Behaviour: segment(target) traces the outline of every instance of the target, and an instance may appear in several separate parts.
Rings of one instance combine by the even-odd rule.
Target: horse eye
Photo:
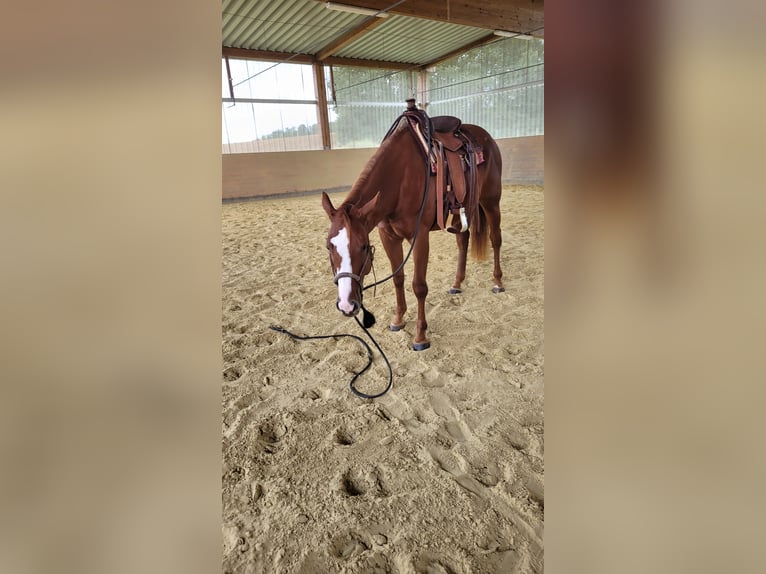
[[[362,251],[367,251],[369,246],[367,244],[363,244],[361,248],[362,248]]]

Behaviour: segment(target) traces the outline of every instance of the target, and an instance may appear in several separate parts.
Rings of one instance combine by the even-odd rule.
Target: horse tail
[[[487,258],[488,244],[487,221],[483,209],[478,205],[473,215],[470,227],[471,231],[471,254],[474,259],[481,262]]]

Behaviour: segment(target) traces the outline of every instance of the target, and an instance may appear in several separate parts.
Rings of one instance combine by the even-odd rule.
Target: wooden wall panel
[[[375,150],[374,148],[354,149],[256,153],[222,154],[222,183],[223,199],[248,198],[287,193],[323,190],[335,190],[351,186]]]
[[[349,189],[375,150],[374,148],[321,151],[308,151],[232,154],[222,154],[222,196],[224,200],[240,199],[282,194]],[[503,182],[514,184],[543,184],[544,174],[544,135],[519,138],[499,139],[498,143],[503,156]]]

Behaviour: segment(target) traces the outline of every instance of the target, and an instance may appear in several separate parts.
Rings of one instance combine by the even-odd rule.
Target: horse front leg
[[[456,234],[456,240],[458,248],[458,257],[457,270],[454,284],[449,291],[450,294],[458,294],[462,292],[461,287],[462,282],[465,278],[467,257],[467,253],[470,235],[470,231],[460,233]]]
[[[421,228],[420,232],[413,248],[414,268],[412,287],[418,303],[418,313],[416,335],[413,344],[413,349],[417,351],[428,349],[430,346],[430,342],[427,337],[427,324],[425,310],[425,302],[428,291],[428,286],[426,280],[426,275],[429,253],[429,230]]]
[[[383,246],[390,261],[392,272],[396,271],[403,261],[402,238],[395,236],[388,227],[379,227],[379,235]],[[404,315],[407,309],[404,288],[404,283],[405,277],[403,268],[394,274],[393,279],[396,295],[396,311],[390,324],[391,331],[400,331],[405,325]]]

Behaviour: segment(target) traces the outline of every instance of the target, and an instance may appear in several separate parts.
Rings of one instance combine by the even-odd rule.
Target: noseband
[[[355,281],[359,284],[360,288],[363,287],[362,281],[362,277],[357,274],[349,272],[340,272],[336,274],[335,273],[333,281],[337,285],[340,279],[345,278],[350,278]],[[367,266],[369,260],[370,266],[372,269],[372,257],[374,254],[374,246],[370,245],[367,251],[367,256],[362,266],[363,271]],[[331,255],[330,257],[331,271],[333,268]],[[363,295],[363,292],[359,295]]]
[[[359,275],[352,273],[347,272],[343,272],[335,275],[333,281],[337,285],[340,279],[348,277],[352,279],[362,285],[362,279]]]
[[[374,315],[365,308],[363,303],[364,289],[361,275],[348,272],[341,272],[334,275],[334,282],[336,286],[341,278],[349,278],[356,282],[359,286],[359,309],[361,309],[363,317],[361,325],[365,329],[372,327],[376,321]],[[374,246],[368,244],[367,256],[363,264],[361,274],[368,265],[368,262],[374,277],[374,268],[372,263],[374,251]],[[330,257],[331,271],[332,269],[332,258]]]

